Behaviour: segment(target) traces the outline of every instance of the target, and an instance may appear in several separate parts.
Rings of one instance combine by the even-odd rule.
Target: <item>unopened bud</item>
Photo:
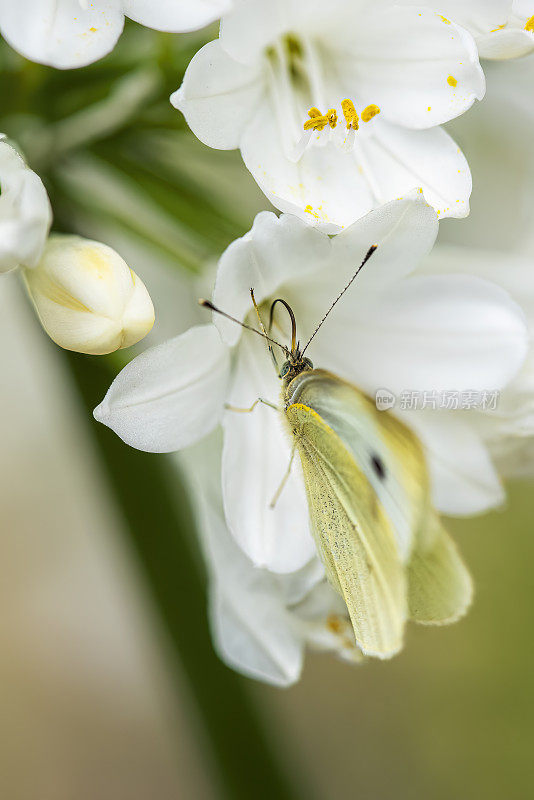
[[[105,244],[70,235],[51,235],[48,240],[41,259],[36,268],[23,272],[27,287],[43,327],[54,342],[65,349],[88,354],[101,355],[134,345],[150,331],[154,323],[154,308],[146,287],[120,256]]]
[[[29,169],[19,154],[0,135],[0,273],[7,272],[19,266],[34,267],[41,256],[51,223],[51,209],[46,191],[39,177]]]

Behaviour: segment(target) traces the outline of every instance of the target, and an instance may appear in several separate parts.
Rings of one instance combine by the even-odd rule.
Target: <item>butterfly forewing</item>
[[[419,527],[425,510],[428,493],[428,481],[424,457],[418,440],[412,432],[392,415],[377,410],[374,402],[354,386],[323,370],[312,370],[303,373],[291,383],[289,403],[301,403],[315,410],[328,426],[337,433],[375,491],[380,504],[388,517],[395,533],[401,559],[408,562],[414,544],[414,533]]]
[[[308,499],[312,528],[331,583],[340,590],[345,600],[354,629],[357,643],[365,653],[382,657],[391,656],[401,648],[404,623],[407,613],[407,596],[405,574],[400,560],[392,526],[380,506],[373,488],[346,449],[341,440],[311,408],[295,403],[287,409],[287,417],[295,436],[301,460]]]

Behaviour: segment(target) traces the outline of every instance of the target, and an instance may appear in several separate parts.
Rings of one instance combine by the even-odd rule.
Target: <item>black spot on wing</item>
[[[384,463],[378,454],[371,454],[371,463],[374,471],[377,476],[380,480],[384,480],[386,476],[386,469]]]

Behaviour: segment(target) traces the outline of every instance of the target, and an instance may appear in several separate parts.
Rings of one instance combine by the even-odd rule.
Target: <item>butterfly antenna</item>
[[[269,324],[269,332],[271,331],[274,318],[274,310],[277,303],[281,303],[286,309],[290,317],[292,329],[291,340],[291,353],[295,354],[297,351],[297,343],[296,338],[297,334],[296,319],[293,311],[287,302],[281,298],[277,298],[271,304]]]
[[[335,306],[352,284],[360,272],[376,250],[378,245],[372,245],[367,252],[362,262],[347,284],[333,302],[328,310],[317,326],[315,330],[302,351],[302,356],[303,356],[311,342],[331,312]]]
[[[254,290],[252,287],[250,290],[250,294],[259,323],[261,330],[266,338],[269,338],[266,330],[263,324],[257,303],[256,302],[254,294]],[[279,371],[279,366],[272,346],[269,342],[268,348],[274,364],[276,370]],[[269,331],[270,334],[270,328]]]
[[[265,333],[255,328],[244,323],[218,308],[212,303],[206,299],[200,298],[198,302],[201,306],[206,308],[236,323],[245,329],[255,333],[261,337],[281,348],[286,356],[289,356],[289,352],[286,347],[270,337]]]

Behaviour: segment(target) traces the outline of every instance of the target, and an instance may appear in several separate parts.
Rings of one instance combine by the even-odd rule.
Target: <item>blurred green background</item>
[[[531,530],[532,486],[511,485],[508,508],[482,518],[449,523],[475,577],[477,594],[470,615],[458,625],[440,630],[410,627],[405,651],[393,661],[352,668],[328,655],[309,654],[301,683],[283,691],[240,678],[221,664],[212,651],[207,623],[204,574],[187,497],[171,459],[134,452],[89,415],[129,352],[119,357],[93,358],[61,353],[43,335],[14,276],[6,277],[0,293],[0,344],[3,382],[0,409],[0,796],[9,800],[120,800],[188,798],[428,798],[526,798],[532,796],[534,728],[531,631],[534,617],[534,541]],[[168,101],[192,55],[210,34],[179,36],[157,34],[131,24],[112,55],[88,68],[64,73],[26,62],[4,45],[0,48],[1,130],[14,139],[46,184],[53,203],[56,229],[96,237],[116,247],[149,286],[159,316],[151,342],[180,332],[197,319],[197,286],[209,286],[214,262],[226,245],[249,228],[255,212],[268,206],[235,153],[215,152],[198,143]],[[507,169],[508,185],[482,175],[483,194],[508,207],[515,187]],[[473,226],[482,218],[482,192],[474,194]],[[489,138],[491,159],[495,159],[500,139]]]

